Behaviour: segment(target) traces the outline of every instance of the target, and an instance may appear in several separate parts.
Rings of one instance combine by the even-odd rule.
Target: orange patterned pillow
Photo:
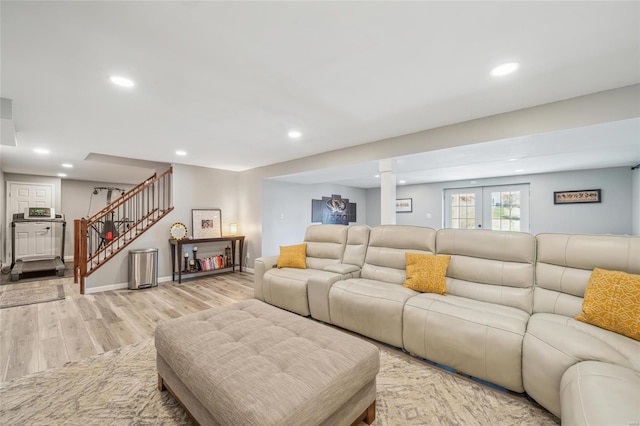
[[[411,253],[406,253],[406,280],[403,286],[419,292],[435,293],[445,295],[446,293],[446,273],[450,260],[451,256],[445,255],[438,255]]]
[[[283,267],[293,268],[306,269],[306,243],[301,244],[289,246],[280,246],[280,255],[278,259],[277,268],[285,268]]]
[[[640,275],[633,274],[617,271],[612,271],[596,268],[592,273],[586,289],[582,309],[583,313],[577,316],[577,320],[624,335],[633,339],[640,341]]]

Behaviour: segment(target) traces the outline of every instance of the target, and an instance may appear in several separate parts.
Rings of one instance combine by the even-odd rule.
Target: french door
[[[529,184],[519,184],[517,185],[495,186],[448,189],[444,189],[444,224],[447,228],[470,229],[482,229],[529,232]]]

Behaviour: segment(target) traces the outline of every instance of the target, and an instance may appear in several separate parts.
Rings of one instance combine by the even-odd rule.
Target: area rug
[[[136,344],[61,367],[0,383],[0,425],[44,424],[52,425],[191,425],[185,412],[168,393],[158,391],[153,339]],[[523,398],[512,396],[439,369],[415,359],[383,349],[381,353],[381,370],[378,376],[377,417],[373,425],[443,425],[454,424],[477,425],[513,424],[522,425],[555,425],[558,421],[552,415]]]
[[[48,286],[14,289],[4,289],[0,290],[0,309],[17,306],[34,304],[58,300],[64,299],[65,297],[64,289],[62,285]]]

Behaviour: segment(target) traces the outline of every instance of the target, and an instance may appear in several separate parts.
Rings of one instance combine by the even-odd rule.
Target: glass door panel
[[[444,226],[448,228],[467,229],[479,229],[483,228],[492,230],[515,231],[529,232],[529,184],[516,185],[449,189],[444,189]]]
[[[481,226],[481,217],[477,214],[482,212],[481,207],[482,193],[481,188],[463,188],[461,189],[449,189],[445,190],[445,227],[461,229],[473,229]]]

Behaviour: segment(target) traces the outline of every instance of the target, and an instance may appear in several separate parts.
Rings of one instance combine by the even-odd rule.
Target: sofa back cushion
[[[442,229],[437,232],[436,246],[438,254],[450,255],[451,258],[447,272],[447,294],[518,308],[528,313],[532,313],[535,260],[535,237],[528,233],[500,231],[455,229]]]
[[[305,235],[304,241],[307,245],[306,256],[306,266],[310,269],[322,269],[328,265],[341,263],[343,256],[347,239],[348,227],[344,225],[328,224],[312,225],[307,228]]]
[[[351,225],[348,229],[346,246],[344,252],[342,263],[354,265],[359,267],[363,266],[370,234],[370,228],[366,225]]]
[[[361,274],[361,278],[376,280],[401,285],[406,281],[406,263],[405,252],[435,254],[435,244],[436,232],[433,228],[397,225],[381,225],[371,229],[365,260]]]
[[[640,274],[640,237],[635,236],[558,234],[540,234],[536,236],[537,244],[536,285],[534,293],[534,312],[553,313],[573,317],[581,313],[584,294],[593,269],[598,268],[635,274]]]

